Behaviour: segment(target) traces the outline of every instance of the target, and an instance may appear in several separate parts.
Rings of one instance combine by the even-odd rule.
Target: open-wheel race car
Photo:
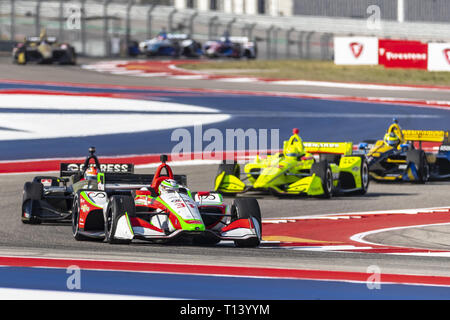
[[[233,58],[240,59],[238,58],[256,59],[257,55],[257,47],[256,42],[250,40],[246,37],[232,37],[224,36],[219,39],[215,40],[210,40],[204,43],[203,48],[204,55],[209,58]]]
[[[35,176],[32,181],[29,181],[24,184],[21,214],[21,221],[26,224],[39,224],[43,222],[70,221],[72,214],[73,201],[78,190],[97,188],[97,177],[90,173],[90,161],[92,160],[98,171],[104,173],[109,176],[120,177],[125,177],[129,174],[133,173],[134,169],[133,164],[123,163],[100,163],[95,153],[95,147],[89,148],[89,155],[84,162],[60,163],[60,176],[53,176],[45,175]]]
[[[54,64],[52,63],[62,64],[75,65],[77,57],[75,49],[73,46],[67,43],[59,43],[55,37],[47,37],[45,31],[43,31],[40,36],[27,37],[24,41],[16,44],[12,52],[13,62],[20,65],[24,65],[31,62],[39,64]]]
[[[359,148],[362,152],[366,154],[368,160],[370,177],[374,180],[379,181],[404,181],[409,182],[424,183],[430,180],[445,180],[450,179],[450,147],[449,132],[441,130],[402,130],[395,118],[394,123],[390,125],[382,140],[367,140],[360,143]],[[430,146],[438,148],[438,152],[424,149],[427,144]]]
[[[167,158],[164,154],[161,158],[162,162],[154,174],[134,174],[118,175],[98,174],[98,188],[81,189],[77,191],[73,202],[72,227],[73,235],[76,240],[105,240],[110,243],[122,243],[129,244],[135,239],[144,240],[160,243],[173,241],[206,245],[216,244],[222,240],[234,241],[236,246],[249,247],[254,247],[259,245],[261,238],[261,213],[257,200],[252,198],[235,199],[231,205],[225,204],[221,195],[217,193],[207,192],[192,192],[185,186],[186,177],[181,175],[175,176],[170,167],[166,162]]]
[[[241,174],[241,168],[239,163],[224,163],[219,166],[217,175],[215,179],[215,190],[225,195],[234,195],[250,191],[256,191],[280,196],[285,195],[301,195],[328,198],[334,195],[345,194],[356,194],[363,195],[367,192],[369,185],[369,178],[368,165],[364,155],[353,154],[353,142],[303,142],[298,134],[300,130],[294,129],[291,138],[284,142],[283,151],[264,157],[257,155],[253,161],[245,164],[243,178]]]
[[[160,33],[157,37],[139,42],[134,50],[135,54],[133,55],[143,54],[149,57],[159,57],[163,56],[174,57],[178,57],[182,56],[192,58],[199,58],[202,54],[202,48],[201,44],[186,34],[176,34],[168,33],[170,34]]]

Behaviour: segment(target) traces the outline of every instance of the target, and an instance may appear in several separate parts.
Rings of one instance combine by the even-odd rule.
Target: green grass
[[[274,61],[266,60],[248,60],[243,61],[217,61],[194,64],[189,64],[179,65],[183,68],[193,70],[208,70],[213,73],[270,78],[328,81],[372,83],[403,84],[420,85],[433,85],[450,86],[450,72],[430,72],[425,70],[413,69],[387,69],[382,66],[337,66],[331,61],[301,60],[278,60]],[[229,68],[230,72],[225,71]]]

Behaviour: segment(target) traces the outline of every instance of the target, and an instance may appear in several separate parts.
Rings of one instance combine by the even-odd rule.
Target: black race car
[[[52,64],[54,63],[61,64],[76,65],[76,52],[74,47],[67,43],[58,43],[55,37],[47,37],[42,35],[38,37],[28,37],[22,42],[16,44],[12,52],[13,62],[22,65],[24,65],[31,62],[41,64]]]
[[[130,190],[149,186],[154,177],[154,174],[134,174],[134,164],[124,163],[100,163],[95,153],[95,148],[91,147],[88,155],[83,163],[60,163],[60,176],[37,176],[31,181],[24,183],[23,197],[21,215],[22,222],[26,224],[39,224],[42,222],[71,221],[76,195],[83,191],[96,191],[100,190],[109,196],[114,195],[130,195]],[[98,169],[98,180],[91,180],[85,179],[85,173],[90,167],[94,167]],[[185,185],[187,180],[185,175],[174,175],[174,179]]]
[[[132,164],[100,164],[98,159],[95,154],[95,147],[89,149],[90,154],[83,163],[60,163],[60,176],[37,176],[31,181],[24,183],[21,218],[23,223],[30,224],[38,224],[44,221],[59,221],[71,219],[74,195],[78,189],[90,189],[94,190],[99,187],[95,181],[84,180],[84,173],[90,165],[90,160],[94,161],[94,166],[100,169],[101,172],[118,175],[124,175],[133,173],[134,167]]]

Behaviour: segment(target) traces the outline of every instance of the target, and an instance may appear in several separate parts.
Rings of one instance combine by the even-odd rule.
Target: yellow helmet
[[[287,157],[296,157],[303,156],[305,153],[303,144],[302,139],[298,136],[299,130],[300,129],[294,128],[293,130],[293,134],[289,140],[290,141],[285,141],[284,151],[284,155]]]
[[[393,132],[389,133],[386,133],[384,137],[384,142],[388,145],[392,147],[396,147],[400,142],[400,140],[398,136]]]

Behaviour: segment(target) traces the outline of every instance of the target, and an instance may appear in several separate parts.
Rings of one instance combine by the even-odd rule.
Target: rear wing
[[[319,154],[323,153],[326,154],[334,154],[351,155],[353,151],[353,142],[305,142],[303,143],[306,153]]]
[[[127,163],[107,163],[105,164],[100,164],[100,171],[105,173],[126,174],[132,174],[134,171],[134,165]],[[60,176],[63,177],[71,176],[74,174],[83,172],[84,168],[84,163],[78,163],[72,162],[74,163],[60,163]]]
[[[403,136],[406,141],[433,142],[439,142],[448,143],[449,139],[449,132],[447,131],[429,130],[402,130],[402,132]]]

